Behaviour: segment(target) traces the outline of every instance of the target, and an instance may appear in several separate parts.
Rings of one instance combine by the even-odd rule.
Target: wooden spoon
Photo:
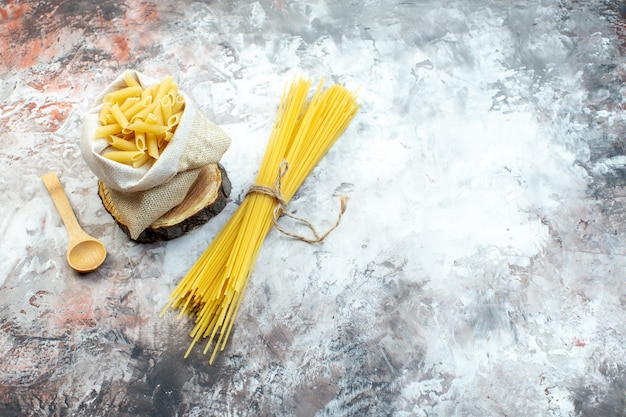
[[[68,264],[76,271],[82,273],[92,272],[98,268],[104,261],[106,257],[106,248],[100,241],[86,233],[80,226],[71,207],[68,199],[57,176],[54,172],[50,172],[41,177],[52,198],[59,213],[67,229],[69,237],[68,247],[66,256]]]

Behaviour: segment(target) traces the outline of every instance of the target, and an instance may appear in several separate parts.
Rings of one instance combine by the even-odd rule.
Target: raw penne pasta
[[[156,119],[156,124],[161,125],[165,125],[165,120],[167,120],[163,118],[162,105],[159,103],[155,108],[153,112],[154,115]]]
[[[161,98],[161,105],[164,106],[173,106],[175,101],[175,97],[168,93]]]
[[[114,135],[121,132],[122,128],[121,125],[114,123],[115,124],[110,124],[102,126],[99,126],[96,130],[94,135],[96,139],[106,138],[111,135]]]
[[[105,104],[111,104],[117,102],[121,102],[129,97],[135,96],[139,96],[143,90],[141,86],[136,86],[130,87],[123,88],[119,90],[114,91],[105,95],[104,100]]]
[[[182,116],[183,111],[181,111],[174,114],[167,119],[167,126],[169,127],[173,127],[179,124],[180,123],[180,119]]]
[[[140,151],[110,151],[103,154],[104,157],[117,162],[127,164],[131,163],[135,160],[139,159],[144,153]]]
[[[133,87],[140,86],[139,82],[138,81],[129,71],[125,72],[124,79],[125,82],[128,87]]]
[[[135,137],[135,145],[139,151],[145,152],[147,148],[146,141],[146,134],[143,132],[136,132]]]
[[[146,118],[147,115],[153,112],[156,107],[158,103],[154,102],[152,102],[146,107],[140,111],[135,114],[130,120],[132,122],[137,120],[141,120]]]
[[[178,87],[177,83],[173,82],[172,83],[169,89],[166,94],[167,95],[171,96],[173,100],[173,102],[178,94]]]
[[[111,113],[116,122],[121,126],[122,126],[122,129],[126,129],[129,123],[129,122],[125,116],[118,103],[114,103],[110,108]]]
[[[101,124],[101,125],[105,125],[109,123],[107,119],[107,115],[108,116],[110,112],[110,108],[107,104],[103,104],[101,109],[99,113],[98,119]]]
[[[184,109],[185,104],[185,100],[184,96],[180,94],[176,96],[174,105],[172,109],[173,113],[177,113]]]
[[[110,135],[107,139],[107,143],[111,146],[119,150],[124,151],[139,151],[134,141],[130,141],[115,135]]]
[[[146,140],[147,152],[149,156],[155,159],[159,159],[159,154],[158,141],[157,136],[153,134],[147,133],[146,136]]]
[[[153,97],[149,96],[144,98],[140,98],[138,102],[134,104],[126,110],[124,112],[125,117],[130,120],[138,113],[148,107],[149,107],[152,102],[152,98]]]
[[[120,105],[121,112],[125,112],[131,107],[142,100],[141,99],[140,97],[129,97],[124,101],[122,105]]]
[[[162,125],[160,122],[159,124],[159,120],[156,114],[155,113],[151,113],[147,115],[144,121],[149,124],[156,125]]]
[[[169,128],[166,126],[150,123],[141,120],[137,120],[128,126],[128,128],[133,130],[147,133],[151,133],[157,135],[161,135],[165,133]]]
[[[154,101],[160,101],[163,96],[168,92],[173,82],[173,77],[171,76],[166,76],[161,82],[158,87],[156,92],[153,97]]]
[[[160,103],[162,118],[165,122],[166,121],[172,116],[172,108],[174,104],[174,98],[170,95],[169,94],[164,96],[161,100],[161,105]]]
[[[142,166],[148,162],[158,159],[174,136],[175,131],[180,122],[185,103],[184,96],[179,93],[178,86],[171,76],[164,77],[160,82],[148,87],[144,87],[132,72],[126,72],[123,78],[126,86],[106,94],[103,100],[102,107],[98,114],[99,125],[94,134],[94,139],[105,139],[109,145],[104,154],[107,158],[136,167]]]
[[[160,153],[167,145],[169,141],[167,139],[166,141],[165,135],[160,137],[159,137],[157,141],[157,145],[159,152]]]
[[[161,117],[164,122],[168,121],[172,115],[172,107],[170,106],[161,106]]]
[[[144,99],[148,97],[152,97],[151,89],[150,88],[146,88],[141,94],[140,98],[143,99]]]
[[[132,165],[134,168],[138,168],[144,165],[148,162],[150,161],[150,156],[146,153],[144,152],[142,156],[140,158],[136,158],[136,159],[132,161]]]

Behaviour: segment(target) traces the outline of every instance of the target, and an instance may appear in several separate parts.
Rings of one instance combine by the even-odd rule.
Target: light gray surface
[[[1,36],[0,119],[6,125],[0,134],[0,304],[0,412],[8,415],[143,416],[358,416],[625,416],[626,320],[624,197],[625,176],[623,21],[616,2],[538,1],[275,2],[177,2],[155,6],[140,2],[54,1],[2,6],[7,31]],[[82,160],[78,147],[80,119],[97,93],[126,67],[159,77],[169,74],[234,141],[223,161],[233,184],[232,200],[222,214],[200,229],[171,242],[142,246],[129,241],[99,204],[95,179]],[[361,112],[296,195],[289,207],[323,227],[332,224],[342,192],[351,198],[341,225],[323,245],[307,245],[271,231],[260,255],[227,348],[212,367],[198,349],[184,361],[190,323],[171,312],[158,319],[170,292],[226,221],[253,182],[262,157],[283,86],[295,73],[359,88]],[[51,169],[58,172],[84,229],[104,241],[110,254],[103,268],[84,278],[73,273],[65,263],[66,232],[39,177]]]

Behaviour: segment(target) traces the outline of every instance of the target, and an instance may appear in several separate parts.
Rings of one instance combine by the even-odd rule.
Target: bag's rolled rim
[[[90,166],[95,175],[110,188],[123,192],[135,192],[144,191],[167,182],[177,174],[178,162],[187,145],[176,143],[189,137],[198,110],[187,94],[182,91],[178,92],[185,98],[185,107],[179,124],[168,145],[158,159],[150,166],[146,165],[137,168],[112,161],[102,156],[110,145],[103,139],[94,138],[95,127],[99,126],[98,116],[103,104],[102,100],[107,93],[123,86],[123,77],[126,72],[131,72],[135,74],[144,88],[157,84],[157,80],[133,70],[126,70],[101,93],[93,101],[100,104],[93,107],[85,114],[83,122],[84,126],[90,126],[89,131],[83,133],[83,140],[90,141],[89,148],[93,163],[103,167],[109,167],[114,163],[118,174],[116,178],[123,179],[123,185],[118,182],[110,175],[103,175],[102,171],[107,172],[107,169],[98,170],[102,174],[100,175]],[[91,165],[87,159],[87,164]]]

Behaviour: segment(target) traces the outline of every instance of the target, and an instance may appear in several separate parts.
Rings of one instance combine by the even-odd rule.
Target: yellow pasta
[[[180,94],[176,96],[172,110],[173,113],[177,113],[183,110],[183,109],[185,105],[185,99],[183,95]]]
[[[167,126],[172,127],[178,125],[182,116],[182,111],[181,111],[174,114],[167,119]]]
[[[132,163],[135,160],[137,160],[142,157],[144,153],[139,151],[111,151],[103,154],[104,157],[114,161],[126,164]]]
[[[146,143],[146,136],[145,132],[136,132],[135,135],[135,145],[139,151],[146,151],[147,148]]]
[[[143,109],[136,113],[130,120],[133,122],[137,120],[142,120],[149,116],[148,115],[153,113],[158,103],[154,102],[151,102],[150,104]]]
[[[106,138],[111,135],[114,135],[121,132],[122,130],[122,126],[116,123],[106,125],[100,126],[96,129],[94,137],[98,139],[101,138],[107,139]]]
[[[133,96],[126,99],[122,105],[120,106],[120,110],[125,113],[129,108],[138,103],[142,100],[138,97]]]
[[[137,120],[129,125],[129,129],[136,131],[139,131],[147,133],[151,133],[157,135],[163,135],[168,130],[168,126],[159,125],[159,124],[144,122],[146,121]]]
[[[178,85],[174,82],[172,82],[169,89],[166,94],[166,95],[171,96],[173,102],[174,102],[179,93],[178,90]]]
[[[110,114],[110,108],[107,104],[103,104],[99,113],[98,119],[101,125],[105,125],[108,124],[107,116]]]
[[[161,98],[168,92],[173,82],[173,77],[171,76],[166,76],[161,82],[158,86],[158,87],[155,94],[154,92],[153,98],[155,102],[160,102]]]
[[[303,79],[295,79],[284,92],[275,122],[257,178],[255,191],[249,193],[224,227],[170,295],[170,300],[162,312],[161,316],[170,308],[180,309],[179,317],[186,316],[193,317],[195,323],[190,333],[191,341],[185,357],[189,355],[192,349],[200,339],[206,339],[205,354],[212,348],[209,363],[213,363],[217,353],[225,347],[263,241],[284,208],[277,200],[275,193],[287,204],[307,176],[346,128],[358,110],[355,95],[341,86],[334,85],[322,92],[323,80],[319,85],[311,99],[307,100],[311,82]],[[346,207],[342,199],[342,212]],[[315,233],[320,241],[328,232],[320,237]]]
[[[161,105],[163,106],[167,106],[171,107],[173,106],[175,101],[175,97],[172,94],[168,93],[161,98]]]
[[[111,107],[110,105],[110,111],[113,117],[117,123],[121,126],[122,126],[122,129],[126,129],[128,126],[129,122],[125,116],[118,103],[114,103]]]
[[[106,94],[103,101],[107,104],[112,104],[116,102],[122,102],[127,98],[136,96],[142,92],[141,86],[131,86],[133,87],[128,87]]]
[[[159,155],[158,140],[155,134],[147,133],[146,136],[146,142],[147,152],[149,156],[155,159],[159,159]]]
[[[174,136],[177,127],[185,105],[184,98],[178,91],[178,86],[171,76],[166,76],[158,83],[144,88],[131,72],[126,72],[123,77],[126,86],[105,95],[98,117],[100,124],[94,134],[94,139],[106,139],[109,146],[105,152],[106,158],[137,167],[158,159]],[[114,152],[135,152],[132,158],[127,154]]]
[[[159,121],[158,117],[155,113],[151,113],[147,115],[145,119],[145,123],[152,125],[155,125],[160,124]],[[155,107],[155,111],[157,110]]]
[[[124,75],[124,80],[127,86],[129,87],[133,87],[140,86],[140,84],[138,81],[130,72],[126,71]]]
[[[159,102],[155,108],[152,114],[153,115],[154,115],[155,124],[157,124],[162,126],[166,126],[165,122],[164,121],[162,110],[162,106],[160,102]]]
[[[113,135],[110,135],[107,139],[108,144],[114,148],[123,151],[139,151],[134,141],[131,141],[121,137]]]
[[[172,110],[174,103],[174,98],[170,95],[165,95],[161,100],[160,107],[162,118],[162,120],[167,121],[172,115]]]
[[[168,140],[166,140],[165,136],[160,138],[159,138],[157,142],[157,146],[159,154],[161,153],[163,149],[167,146],[168,142]]]
[[[137,102],[127,109],[123,111],[125,116],[128,120],[132,120],[135,115],[141,111],[146,109],[152,104],[152,100],[151,96],[147,96],[149,97],[140,98]]]
[[[150,158],[150,156],[146,153],[144,152],[142,156],[132,161],[132,165],[134,168],[138,168],[144,165],[149,162]]]

